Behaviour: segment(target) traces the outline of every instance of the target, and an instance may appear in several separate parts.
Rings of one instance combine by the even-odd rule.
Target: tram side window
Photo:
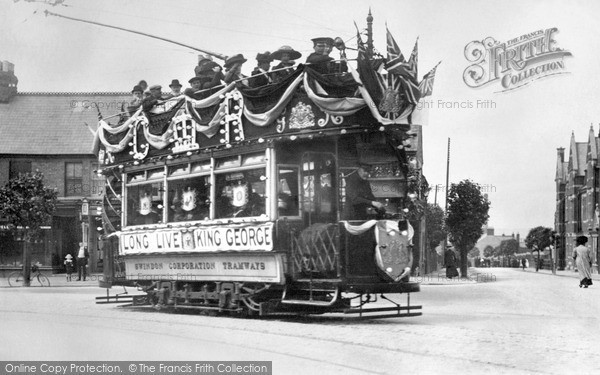
[[[277,198],[278,216],[300,216],[299,209],[299,168],[292,166],[279,166],[278,173],[279,178],[277,190],[278,194]]]
[[[163,194],[164,190],[162,181],[156,183],[137,185],[127,187],[127,225],[157,224],[162,222],[163,208]]]
[[[210,201],[209,176],[200,176],[169,181],[169,200],[168,221],[171,222],[202,220],[209,217],[210,212]]]
[[[265,207],[265,193],[266,189],[265,168],[260,168],[238,172],[224,173],[216,175],[216,218],[254,217],[266,214]]]

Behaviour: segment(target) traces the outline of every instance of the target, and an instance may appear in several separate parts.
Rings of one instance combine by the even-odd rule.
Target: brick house
[[[588,237],[588,245],[594,254],[594,267],[597,273],[597,261],[599,254],[598,229],[599,225],[598,221],[600,197],[600,166],[597,161],[600,148],[600,138],[595,136],[593,126],[589,130],[587,142],[576,142],[574,134],[571,135],[568,161],[565,161],[565,148],[557,148],[556,185],[556,199],[555,230],[558,235],[557,248],[558,269],[573,269],[572,254],[575,245],[576,236],[584,235]]]
[[[102,256],[98,238],[98,226],[99,212],[95,209],[99,205],[104,183],[94,172],[99,166],[92,152],[94,138],[93,131],[96,127],[99,109],[104,118],[120,112],[121,104],[131,99],[128,93],[45,93],[41,92],[17,93],[17,81],[12,64],[2,64],[0,75],[0,164],[0,186],[4,186],[9,179],[21,173],[39,171],[43,173],[45,186],[58,191],[58,205],[50,226],[44,230],[43,242],[32,244],[32,262],[39,262],[45,267],[52,267],[56,270],[62,270],[62,261],[68,252],[75,256],[80,241],[86,242],[90,253],[89,270],[94,273],[100,269]],[[7,230],[5,221],[0,211],[0,267],[7,268],[21,267],[22,255],[22,242]]]

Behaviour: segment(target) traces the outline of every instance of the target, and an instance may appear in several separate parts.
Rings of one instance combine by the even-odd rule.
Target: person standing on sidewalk
[[[83,242],[79,242],[79,249],[77,259],[77,263],[78,277],[77,281],[81,281],[83,275],[83,281],[85,281],[86,277],[86,269],[89,255],[88,251],[87,246],[85,246]]]
[[[576,240],[577,247],[574,250],[573,255],[580,278],[580,287],[588,288],[589,285],[592,285],[591,272],[592,261],[591,250],[585,245],[588,241],[587,237],[583,236],[578,236]]]
[[[66,269],[66,280],[68,281],[72,281],[72,274],[74,269],[73,258],[71,254],[67,254],[65,258],[64,264]]]

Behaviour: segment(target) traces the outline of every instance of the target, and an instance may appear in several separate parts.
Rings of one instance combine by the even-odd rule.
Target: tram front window
[[[216,218],[254,217],[266,214],[265,205],[265,197],[266,181],[264,168],[260,168],[238,172],[225,173],[216,175],[216,192],[217,196],[216,207]]]

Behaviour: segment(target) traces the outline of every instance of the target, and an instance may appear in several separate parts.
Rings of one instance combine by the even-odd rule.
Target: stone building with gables
[[[576,246],[575,241],[577,236],[584,235],[588,237],[588,246],[592,249],[595,272],[598,272],[597,263],[599,255],[599,243],[598,239],[599,225],[600,181],[600,166],[597,161],[600,151],[600,137],[596,135],[592,126],[589,130],[587,142],[576,142],[574,133],[572,133],[566,161],[564,148],[557,148],[557,161],[555,181],[556,185],[556,197],[555,230],[557,234],[557,265],[559,270],[570,269],[574,268],[572,257],[573,250]]]
[[[106,117],[120,112],[123,102],[126,107],[131,95],[126,93],[79,93],[19,92],[13,64],[4,62],[0,76],[0,164],[0,186],[5,186],[8,181],[20,173],[39,171],[43,173],[45,186],[56,189],[59,198],[56,211],[49,226],[44,231],[43,240],[31,245],[31,261],[41,263],[44,269],[62,270],[62,262],[66,254],[76,255],[79,242],[87,243],[90,254],[89,268],[92,273],[102,268],[98,226],[100,212],[95,208],[99,205],[104,185],[103,179],[94,172],[98,167],[97,159],[92,152],[94,139],[93,131],[96,127],[99,112]],[[6,218],[0,213],[0,269],[8,270],[22,267],[22,239],[8,230]]]

